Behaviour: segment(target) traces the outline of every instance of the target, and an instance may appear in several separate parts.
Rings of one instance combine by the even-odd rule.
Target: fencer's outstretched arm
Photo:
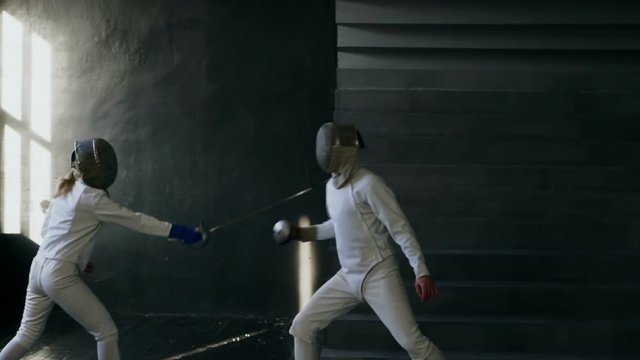
[[[89,195],[88,196],[92,197],[90,203],[93,208],[95,216],[101,221],[106,222],[115,223],[141,233],[152,235],[177,239],[186,244],[192,244],[203,240],[202,234],[196,229],[181,225],[173,224],[159,220],[152,216],[130,210],[111,200],[103,190]]]
[[[392,191],[379,176],[372,176],[365,192],[366,199],[375,215],[385,226],[393,239],[401,248],[404,254],[407,258],[414,271],[416,278],[431,275],[427,267],[421,247],[417,241],[414,232],[399,205]]]
[[[146,234],[155,236],[168,237],[172,226],[171,223],[159,220],[151,216],[130,210],[111,200],[103,191],[87,195],[93,197],[89,203],[94,207],[93,211],[95,215],[100,221],[114,223],[128,228],[135,231]]]

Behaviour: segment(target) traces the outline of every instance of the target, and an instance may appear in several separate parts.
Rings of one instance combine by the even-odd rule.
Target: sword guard
[[[203,223],[204,222],[200,222],[198,226],[196,227],[196,231],[200,233],[202,238],[203,239],[199,241],[188,246],[195,249],[201,249],[207,246],[208,245],[209,239],[208,235],[208,231],[206,227]]]

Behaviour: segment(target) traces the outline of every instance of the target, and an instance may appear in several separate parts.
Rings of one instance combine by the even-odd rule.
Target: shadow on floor
[[[253,359],[282,360],[290,359],[293,341],[287,331],[291,320],[287,318],[272,318],[266,319],[227,317],[218,318],[186,315],[153,315],[137,314],[113,315],[120,332],[121,359],[176,360],[180,359],[191,360],[213,359],[220,360],[249,360]],[[36,345],[25,359],[30,360],[58,359],[73,360],[96,359],[94,339],[87,332],[60,309],[55,309],[52,313],[45,332]],[[10,328],[4,328],[0,333],[2,346],[8,342],[18,328],[16,323]]]

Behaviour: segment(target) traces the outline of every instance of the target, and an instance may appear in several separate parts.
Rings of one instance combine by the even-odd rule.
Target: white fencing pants
[[[444,356],[436,346],[420,332],[409,303],[403,282],[396,266],[384,266],[374,269],[367,275],[362,286],[363,299],[359,298],[342,273],[338,272],[319,289],[315,293],[294,319],[289,332],[296,338],[294,342],[294,353],[297,360],[315,360],[319,358],[316,342],[317,332],[327,327],[335,318],[348,312],[354,308],[362,301],[366,301],[391,333],[394,338],[408,353],[413,360],[445,360]]]
[[[32,262],[23,315],[20,327],[16,335],[0,353],[0,360],[18,360],[32,347],[43,332],[49,315],[55,303],[93,335],[97,342],[98,360],[119,360],[118,337],[118,331],[111,317],[103,305],[82,280],[79,275],[79,270],[74,263],[49,259],[41,259],[37,257]]]

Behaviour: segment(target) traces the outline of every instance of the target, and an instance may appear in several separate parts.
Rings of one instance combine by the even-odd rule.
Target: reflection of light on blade
[[[299,299],[299,308],[301,308],[307,303],[313,292],[313,280],[314,276],[313,271],[313,249],[310,242],[300,242],[298,249],[298,277]],[[301,216],[298,222],[298,226],[302,227],[306,227],[310,226],[310,219],[306,216]]]
[[[3,10],[2,15],[2,87],[1,106],[5,111],[17,120],[22,120],[22,77],[23,73],[22,68],[23,59],[22,55],[23,41],[23,24]]]
[[[3,149],[3,164],[4,168],[3,181],[3,227],[2,231],[5,233],[21,233],[21,203],[22,199],[21,195],[22,191],[21,181],[22,145],[21,137],[19,133],[6,124],[4,128]]]
[[[198,354],[208,351],[215,348],[221,347],[226,345],[244,340],[264,333],[268,331],[268,329],[265,329],[257,331],[230,338],[222,341],[207,345],[203,347],[187,352],[166,358],[163,360],[176,360],[181,359]]]
[[[223,223],[209,229],[209,233],[212,233],[220,229],[228,226],[240,221],[248,219],[270,209],[300,196],[314,189],[312,186],[307,188],[288,197],[275,202],[268,205],[264,207],[244,215],[233,218]]]

